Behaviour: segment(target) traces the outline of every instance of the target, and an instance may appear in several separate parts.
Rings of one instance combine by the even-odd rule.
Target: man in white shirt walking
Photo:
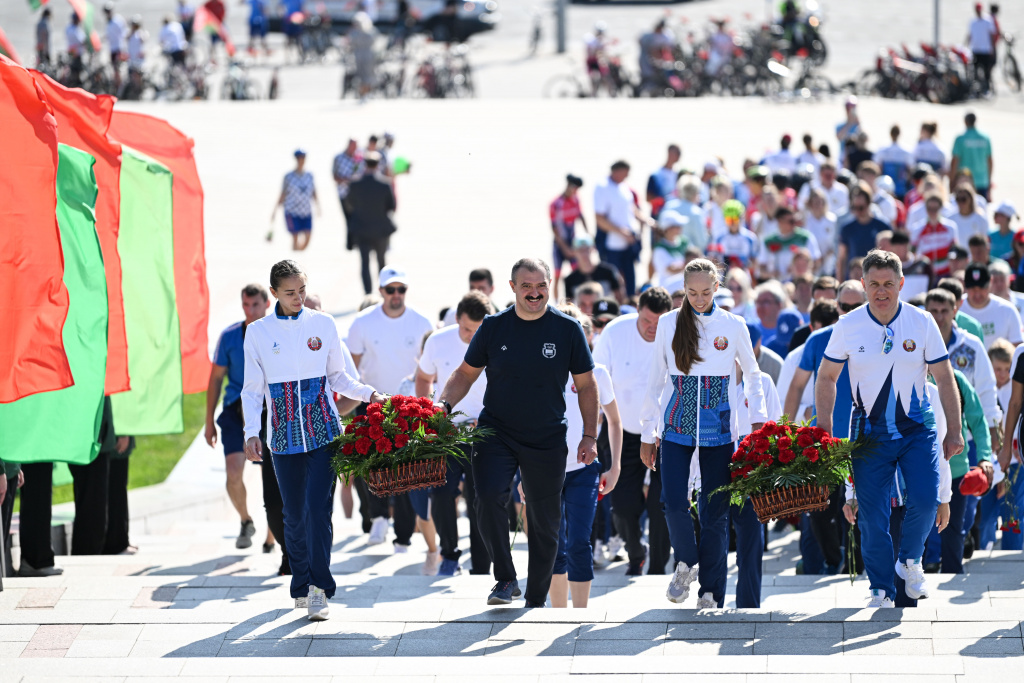
[[[640,213],[632,191],[625,183],[631,167],[624,161],[617,161],[612,165],[609,177],[595,188],[594,205],[598,230],[596,244],[602,259],[616,266],[622,274],[625,281],[627,297],[635,294],[635,261],[640,249],[641,228],[639,223],[650,221]]]
[[[433,329],[432,321],[405,304],[408,277],[402,268],[386,267],[379,273],[379,292],[384,302],[362,312],[353,321],[345,340],[362,379],[388,394],[397,393],[403,379],[415,373],[423,337]],[[372,518],[369,544],[380,544],[386,540],[389,514],[388,500],[370,494],[363,480],[356,480],[361,501],[361,513]],[[406,494],[394,497],[396,539],[394,543],[395,553],[406,553],[415,528],[415,516]],[[360,414],[365,410],[365,404],[356,412]]]
[[[645,502],[643,489],[647,470],[640,458],[640,416],[646,391],[649,372],[655,351],[654,341],[659,319],[672,308],[671,295],[661,287],[653,287],[640,296],[637,313],[618,317],[607,325],[595,344],[594,361],[605,366],[610,374],[622,422],[623,438],[620,478],[611,495],[616,531],[623,538],[629,559],[626,576],[640,576],[649,558],[648,574],[663,574],[671,548],[661,498],[661,472],[656,470],[651,471],[651,482]],[[649,556],[642,542],[641,515],[646,508],[650,522],[649,533],[650,549]]]
[[[991,275],[987,265],[978,263],[970,263],[965,271],[964,282],[966,294],[961,308],[964,313],[975,319],[981,324],[986,348],[990,348],[999,337],[1006,339],[1016,346],[1023,341],[1020,316],[1015,306],[1006,300],[991,295],[990,281]]]
[[[983,7],[981,3],[976,3],[974,7],[976,16],[969,25],[967,39],[973,58],[975,77],[981,79],[986,92],[995,93],[991,78],[992,71],[995,64],[995,43],[997,32],[995,25],[990,16],[983,15]]]
[[[120,65],[123,60],[126,47],[127,25],[124,18],[120,15],[115,13],[113,2],[107,2],[104,7],[104,13],[107,21],[106,32],[110,54],[111,65],[114,75],[115,92],[119,92],[121,81]]]

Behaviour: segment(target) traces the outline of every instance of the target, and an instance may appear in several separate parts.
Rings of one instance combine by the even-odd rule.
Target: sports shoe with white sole
[[[610,562],[619,559],[619,553],[624,549],[624,542],[620,536],[616,535],[611,537],[605,548],[609,563]]]
[[[884,590],[874,589],[870,590],[870,600],[866,608],[894,608],[895,606],[893,601],[885,595]]]
[[[697,577],[698,571],[696,566],[690,568],[685,562],[679,562],[677,565],[669,586],[666,592],[666,596],[669,601],[679,604],[684,602],[689,597],[689,588],[691,584]]]
[[[427,552],[426,559],[421,569],[422,575],[429,576],[437,576],[441,560],[440,553],[438,550],[433,552]]]
[[[906,582],[905,589],[907,596],[913,599],[924,599],[929,597],[929,589],[925,575],[924,567],[918,560],[908,559],[905,563],[897,562],[895,566],[896,574]]]
[[[329,617],[329,608],[327,602],[327,598],[324,590],[311,585],[309,588],[308,599],[308,619],[311,621],[326,621]]]
[[[294,599],[294,609],[308,609],[309,602],[308,597],[299,597]]]
[[[384,517],[376,517],[373,520],[367,543],[369,545],[378,545],[385,542],[389,526],[388,519]]]
[[[711,592],[707,592],[700,595],[698,599],[696,608],[699,610],[708,609],[715,609],[718,607],[718,603]]]
[[[597,568],[605,568],[609,564],[609,560],[606,554],[605,549],[606,546],[599,541],[594,544],[593,551],[593,566]]]

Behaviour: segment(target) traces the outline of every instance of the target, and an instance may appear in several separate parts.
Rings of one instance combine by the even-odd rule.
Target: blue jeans
[[[662,472],[662,500],[676,562],[685,562],[690,568],[697,564],[700,594],[712,593],[720,608],[724,606],[727,576],[729,496],[721,493],[712,495],[715,490],[731,481],[729,465],[734,449],[733,443],[715,447],[701,447],[698,454],[702,485],[698,502],[701,536],[699,547],[696,541],[687,493],[691,460],[696,448],[662,440],[659,467]]]
[[[624,250],[607,250],[605,256],[605,260],[616,267],[622,275],[625,283],[626,296],[633,296],[635,293],[635,272],[634,253],[632,249],[628,248]]]
[[[906,514],[896,557],[899,562],[922,558],[926,539],[935,519],[938,503],[939,472],[934,430],[920,429],[897,440],[874,443],[867,455],[853,458],[853,472],[859,506],[858,514],[862,541],[862,554],[871,589],[884,590],[888,597],[895,598],[894,543],[889,531],[892,507],[891,492],[898,464],[906,485]]]
[[[963,561],[964,539],[963,530],[967,497],[960,493],[959,487],[963,479],[962,476],[952,480],[952,496],[950,502],[950,519],[947,528],[940,534],[936,526],[932,526],[928,538],[924,559],[925,563],[940,563],[940,569],[942,573],[963,574]]]
[[[334,596],[336,585],[330,570],[330,558],[332,539],[331,513],[332,509],[332,487],[336,476],[331,467],[331,454],[328,445],[306,453],[272,455],[283,502],[285,539],[292,573],[290,592],[293,598],[306,597],[310,585],[323,589],[329,599]]]
[[[568,581],[585,582],[593,580],[593,552],[591,542],[594,519],[597,507],[598,488],[600,475],[600,463],[595,462],[587,467],[566,473],[562,493],[562,514],[559,532],[558,547],[553,574],[568,574]]]
[[[762,571],[763,567],[762,563],[764,546],[764,528],[749,501],[741,507],[730,506],[731,520],[736,533],[736,556],[737,570],[736,603],[737,608],[759,608],[761,599]]]
[[[995,533],[999,524],[999,517],[1005,523],[1011,520],[1015,510],[1018,516],[1024,515],[1024,472],[1020,464],[1011,464],[1006,473],[1006,495],[1001,499],[996,498],[996,493],[994,489],[981,499],[981,541],[983,548],[989,540],[995,542]],[[1003,531],[1000,546],[1002,550],[1019,550],[1024,549],[1024,534],[1019,534],[1008,531]]]

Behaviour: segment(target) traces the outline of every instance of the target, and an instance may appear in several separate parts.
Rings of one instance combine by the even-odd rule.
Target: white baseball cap
[[[389,266],[382,269],[379,275],[379,286],[384,287],[394,283],[408,284],[407,274],[403,269]]]
[[[1014,205],[1011,202],[1003,200],[996,208],[994,212],[996,214],[1002,214],[1012,218],[1017,216],[1017,211]]]

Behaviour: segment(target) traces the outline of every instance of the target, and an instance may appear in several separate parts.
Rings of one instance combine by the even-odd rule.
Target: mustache
[[[530,296],[528,295],[524,297],[524,298],[530,301],[538,301],[543,299],[543,297],[538,295],[539,296]]]

